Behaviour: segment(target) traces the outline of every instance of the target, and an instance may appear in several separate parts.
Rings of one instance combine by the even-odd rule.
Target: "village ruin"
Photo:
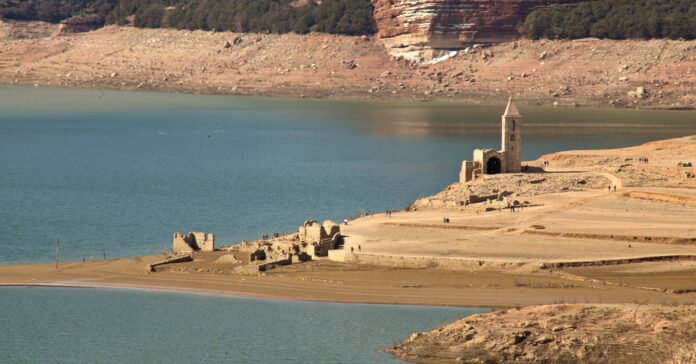
[[[511,96],[505,111],[502,116],[501,127],[501,150],[487,149],[475,149],[473,152],[473,161],[463,160],[460,176],[460,182],[465,183],[473,180],[483,175],[490,175],[502,173],[517,173],[521,172],[521,124],[522,117],[513,101]]]
[[[214,234],[211,233],[207,234],[203,232],[190,232],[185,236],[175,231],[172,241],[172,251],[174,255],[190,254],[199,251],[214,251]]]
[[[191,232],[186,235],[176,232],[172,239],[172,255],[163,261],[146,266],[149,273],[164,269],[186,271],[206,271],[227,272],[235,274],[254,275],[284,265],[320,259],[328,259],[330,252],[338,248],[342,239],[339,225],[332,221],[328,220],[321,223],[315,220],[307,220],[295,233],[287,235],[274,234],[273,237],[265,236],[261,239],[250,243],[245,241],[235,245],[215,249],[213,233]]]

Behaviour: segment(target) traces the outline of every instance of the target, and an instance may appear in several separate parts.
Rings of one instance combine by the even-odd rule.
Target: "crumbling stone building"
[[[308,220],[298,230],[298,236],[299,240],[307,244],[306,253],[312,257],[323,256],[327,256],[329,250],[334,249],[340,238],[340,226],[334,222],[328,220],[321,224],[313,220]]]
[[[510,98],[501,122],[501,150],[487,149],[476,149],[473,153],[473,161],[463,161],[460,176],[460,182],[465,183],[485,174],[516,173],[521,172],[521,137],[522,117],[512,99]]]
[[[172,245],[173,253],[176,255],[193,253],[197,251],[214,251],[214,234],[211,233],[207,234],[203,232],[190,232],[185,236],[176,231],[173,236]]]

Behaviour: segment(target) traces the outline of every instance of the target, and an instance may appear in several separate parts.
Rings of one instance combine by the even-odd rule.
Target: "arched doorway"
[[[501,160],[497,157],[493,157],[489,158],[486,164],[486,174],[492,175],[493,174],[497,174],[501,173]]]

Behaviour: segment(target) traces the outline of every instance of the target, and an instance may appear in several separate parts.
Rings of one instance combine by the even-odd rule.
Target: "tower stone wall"
[[[473,151],[473,161],[463,161],[460,173],[460,182],[464,183],[472,180],[483,174],[512,173],[520,173],[522,169],[521,166],[521,139],[522,117],[511,97],[501,120],[501,149],[496,151],[492,149],[477,149]]]
[[[501,144],[501,151],[505,156],[505,164],[504,173],[519,173],[521,170],[521,137],[522,117],[511,98],[505,112],[502,117]]]

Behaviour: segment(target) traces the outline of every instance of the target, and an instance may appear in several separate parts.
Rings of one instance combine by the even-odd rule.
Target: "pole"
[[[56,255],[55,259],[56,271],[59,267],[59,257],[60,243],[59,238],[56,242]]]

